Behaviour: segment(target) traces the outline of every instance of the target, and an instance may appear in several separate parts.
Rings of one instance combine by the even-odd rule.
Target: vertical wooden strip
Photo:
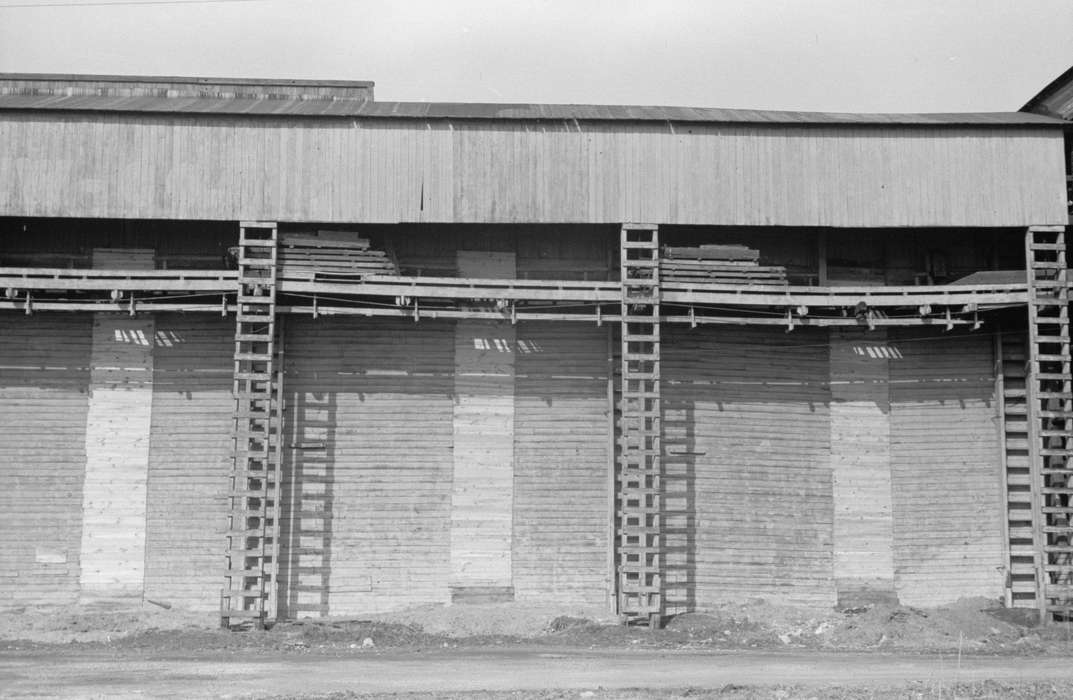
[[[864,332],[841,330],[831,332],[830,349],[831,377],[831,460],[834,501],[834,575],[840,604],[850,604],[894,598],[893,530],[890,449],[889,352],[885,331]]]
[[[468,599],[470,594],[483,599],[513,597],[511,560],[514,487],[515,328],[510,322],[466,321],[457,322],[455,329],[454,473],[451,506],[451,589],[456,600]],[[515,254],[459,251],[458,264],[461,276],[501,278],[515,277]]]
[[[94,318],[90,378],[90,392],[86,431],[86,468],[83,491],[83,520],[80,585],[82,598],[142,596],[145,571],[146,506],[152,395],[154,320],[150,318],[134,318],[101,313]]]

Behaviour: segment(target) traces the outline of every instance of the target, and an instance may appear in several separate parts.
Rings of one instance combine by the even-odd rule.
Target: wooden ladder
[[[233,393],[235,400],[233,466],[230,480],[225,579],[221,602],[221,627],[228,628],[249,625],[264,627],[276,614],[276,583],[278,571],[281,440],[281,389],[276,372],[276,308],[277,228],[275,223],[241,222],[240,229]]]
[[[1034,538],[1039,559],[1039,590],[1037,597],[1041,618],[1046,621],[1069,618],[1073,611],[1073,504],[1070,499],[1073,494],[1073,406],[1069,322],[1069,296],[1064,227],[1031,227],[1026,234],[1026,263],[1028,274],[1028,301],[1029,343],[1028,416],[1034,499]]]
[[[1027,391],[1027,340],[1023,331],[1006,331],[996,335],[996,353],[1001,395],[1002,431],[1006,504],[1007,560],[1006,607],[1038,608],[1037,594],[1039,575],[1036,556],[1034,520],[1037,516],[1033,505],[1032,472],[1030,466]]]
[[[664,613],[661,522],[662,518],[660,364],[660,299],[658,226],[626,224],[621,229],[620,266],[622,291],[621,312],[621,375],[617,486],[616,549],[618,611],[627,623],[640,622],[654,628],[661,626]]]

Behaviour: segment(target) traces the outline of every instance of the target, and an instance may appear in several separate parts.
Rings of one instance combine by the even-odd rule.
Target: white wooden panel
[[[94,316],[90,377],[90,393],[85,437],[86,464],[83,491],[83,516],[80,584],[82,598],[142,595],[144,582],[146,499],[151,419],[154,323],[152,318],[99,313]]]
[[[483,587],[507,588],[511,585],[511,565],[514,470],[514,438],[515,326],[509,323],[464,320],[455,325],[455,401],[453,419],[453,451],[454,467],[451,521],[451,584],[452,588]],[[477,251],[459,251],[457,262],[460,276],[514,278],[515,265],[514,254]]]
[[[0,514],[0,605],[67,604],[77,601],[82,521],[82,490],[85,461],[88,370],[91,341],[90,315],[27,315],[0,312]]]

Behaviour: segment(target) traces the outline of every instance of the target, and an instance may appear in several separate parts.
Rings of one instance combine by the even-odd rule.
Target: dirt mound
[[[840,621],[832,626],[821,641],[822,646],[851,649],[887,648],[922,650],[951,650],[960,649],[966,652],[981,652],[1017,644],[1026,636],[1027,628],[999,619],[991,613],[999,607],[996,601],[980,598],[969,598],[941,607],[925,609],[896,605],[878,605],[844,612]]]
[[[167,609],[147,603],[94,603],[96,604],[41,607],[7,608],[0,612],[0,640],[22,640],[45,644],[55,644],[77,642],[108,642],[148,632],[163,630],[171,631],[212,629],[217,619],[211,614],[174,609]]]
[[[368,616],[371,620],[415,626],[430,634],[456,638],[490,636],[500,636],[522,638],[535,638],[552,631],[554,621],[569,618],[594,622],[598,625],[615,623],[603,607],[554,606],[517,602],[504,603],[422,606],[401,611]]]

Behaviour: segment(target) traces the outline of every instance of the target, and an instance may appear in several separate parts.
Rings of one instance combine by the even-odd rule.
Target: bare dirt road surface
[[[539,648],[363,652],[334,657],[254,654],[196,654],[179,658],[134,652],[70,653],[60,649],[0,652],[0,688],[5,697],[104,698],[293,697],[359,697],[363,695],[414,694],[455,697],[676,697],[881,697],[890,690],[898,697],[952,697],[953,688],[961,688],[960,697],[1068,697],[1073,690],[1073,663],[1054,657],[1014,657],[930,655],[806,652],[749,652],[615,651],[563,648],[553,652]],[[1002,694],[987,695],[989,689]]]
[[[213,613],[180,610],[158,603],[10,608],[0,611],[0,697],[117,698],[141,697],[326,698],[382,697],[395,699],[521,700],[633,698],[802,699],[870,700],[970,698],[1069,700],[1073,693],[1073,622],[1040,627],[1024,611],[1008,610],[987,599],[968,599],[941,608],[923,609],[894,605],[876,605],[847,610],[799,607],[755,601],[674,617],[663,630],[623,627],[600,611],[521,603],[428,607],[360,617],[279,622],[269,630],[220,631]]]

